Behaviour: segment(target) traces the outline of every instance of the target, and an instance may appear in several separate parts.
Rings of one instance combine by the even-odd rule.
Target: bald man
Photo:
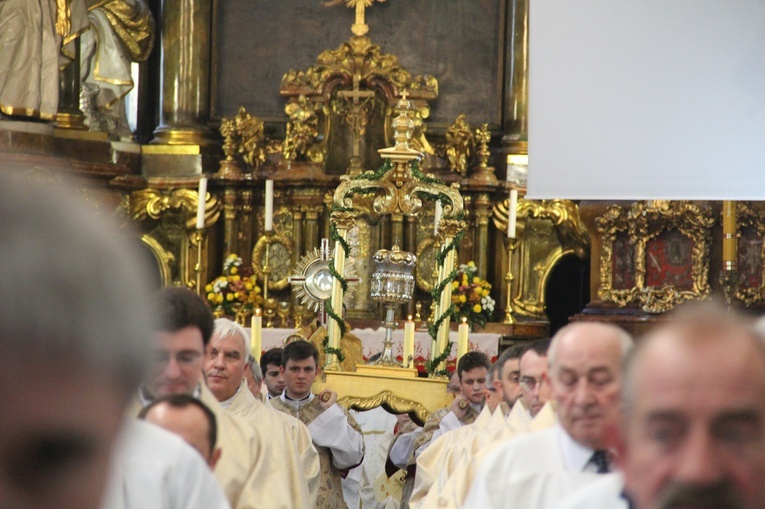
[[[536,384],[549,384],[552,396],[558,407],[559,424],[552,428],[532,433],[512,439],[489,455],[479,470],[475,481],[465,501],[465,508],[541,507],[558,499],[573,487],[597,480],[598,474],[609,471],[609,450],[614,444],[609,441],[617,422],[622,359],[632,346],[631,337],[620,328],[600,323],[584,322],[566,326],[555,335],[548,352],[549,376],[536,380]]]
[[[197,451],[212,470],[215,466],[221,454],[221,449],[217,446],[217,425],[214,413],[199,400],[188,395],[180,394],[174,394],[158,398],[141,410],[138,417],[163,428],[179,436]]]

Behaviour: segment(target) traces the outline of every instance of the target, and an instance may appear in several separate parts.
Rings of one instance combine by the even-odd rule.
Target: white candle
[[[265,187],[265,230],[269,231],[273,230],[273,180],[266,180]]]
[[[404,325],[404,334],[403,357],[403,363],[404,367],[409,367],[410,357],[413,363],[414,352],[415,325],[410,314]]]
[[[507,234],[508,238],[516,238],[516,213],[518,194],[517,190],[513,189],[510,192],[510,196],[508,208],[508,227]]]
[[[436,201],[435,204],[434,227],[434,235],[438,235],[438,229],[439,225],[442,215],[442,206],[440,201]]]
[[[201,177],[199,181],[198,194],[198,204],[196,218],[196,229],[200,230],[204,228],[205,212],[205,208],[207,189],[207,177]]]
[[[458,336],[457,361],[466,353],[468,352],[469,344],[468,337],[469,339],[469,327],[467,323],[467,319],[463,317],[462,321],[458,327]]]
[[[257,363],[260,360],[262,349],[262,317],[260,312],[260,308],[257,308],[252,318],[251,325],[251,354]]]

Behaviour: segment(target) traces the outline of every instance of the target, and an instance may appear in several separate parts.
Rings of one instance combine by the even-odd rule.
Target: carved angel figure
[[[462,175],[466,174],[469,162],[474,152],[475,138],[466,120],[466,115],[463,113],[458,116],[455,121],[447,130],[445,134],[446,142],[446,154],[449,168],[454,171]]]
[[[234,127],[240,141],[238,151],[245,163],[253,169],[259,168],[266,160],[267,156],[264,129],[264,122],[256,117],[246,112],[244,107],[240,106],[238,113],[234,119]]]
[[[304,159],[308,150],[311,146],[318,135],[318,118],[312,104],[307,100],[305,96],[301,95],[297,99],[289,103],[285,107],[285,111],[289,117],[286,128],[286,132],[283,147],[283,155],[285,159],[294,161]]]

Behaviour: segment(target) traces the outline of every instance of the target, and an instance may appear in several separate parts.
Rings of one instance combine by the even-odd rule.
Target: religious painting
[[[615,235],[612,247],[613,253],[611,261],[612,279],[612,285],[614,289],[621,290],[629,289],[635,286],[634,247],[627,232],[621,231]]]
[[[609,207],[603,216],[596,218],[596,226],[602,237],[599,296],[605,302],[613,303],[619,306],[638,305],[645,311],[651,313],[662,313],[687,300],[702,298],[712,292],[708,280],[711,232],[714,220],[708,207],[681,201],[637,201],[628,207],[616,205]]]
[[[738,258],[739,286],[746,288],[754,288],[759,289],[763,284],[763,239],[755,227],[751,226],[740,229],[740,236],[738,240]]]
[[[501,126],[505,14],[508,0],[388,0],[383,3],[376,2],[366,10],[365,19],[369,27],[368,37],[385,52],[397,56],[401,65],[414,75],[433,75],[438,79],[439,97],[432,106],[429,125],[446,128],[461,113],[466,113],[471,124],[488,122],[492,128]],[[312,66],[321,52],[338,47],[352,36],[350,28],[354,21],[354,10],[345,7],[345,2],[333,0],[227,0],[216,2],[214,27],[213,80],[213,116],[233,116],[241,105],[261,119],[281,122],[285,120],[284,102],[279,93],[282,78],[289,70],[303,70]]]
[[[760,210],[748,202],[737,202],[738,230],[738,250],[737,263],[738,277],[735,298],[746,305],[749,306],[762,301],[765,290],[765,255],[763,239],[765,235],[765,225]]]
[[[692,264],[693,241],[678,230],[673,228],[664,231],[646,243],[646,286],[651,287],[673,286],[678,289],[689,290],[693,287]]]

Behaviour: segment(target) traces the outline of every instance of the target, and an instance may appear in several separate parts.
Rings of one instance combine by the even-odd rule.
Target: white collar
[[[301,399],[297,400],[289,397],[286,393],[286,387],[280,396],[281,401],[291,406],[299,409],[312,401],[315,395],[311,392],[305,397]]]
[[[557,424],[555,428],[557,440],[562,454],[564,466],[567,471],[574,471],[578,472],[583,471],[590,461],[594,452],[594,450],[575,441],[566,431],[561,424]]]
[[[239,394],[242,388],[242,384],[240,384],[240,386],[232,397],[224,401],[221,401],[220,404],[221,405],[223,409],[227,409],[233,402]]]

